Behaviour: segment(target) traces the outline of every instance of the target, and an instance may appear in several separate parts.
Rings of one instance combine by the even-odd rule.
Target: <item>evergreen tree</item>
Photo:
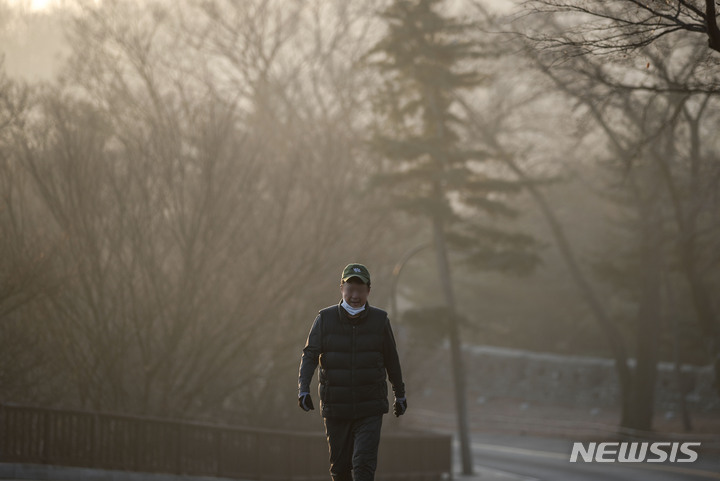
[[[448,256],[448,249],[462,256],[465,263],[480,268],[489,268],[521,273],[529,272],[538,262],[535,239],[525,234],[500,229],[493,220],[516,216],[518,212],[506,203],[507,196],[523,189],[523,183],[490,174],[498,168],[489,153],[481,149],[464,147],[460,134],[463,121],[451,108],[460,90],[476,88],[484,83],[486,77],[475,69],[472,63],[484,56],[482,47],[470,34],[478,29],[475,23],[444,16],[438,12],[443,0],[397,0],[380,15],[387,23],[387,34],[364,56],[364,60],[382,73],[382,87],[373,100],[378,119],[370,145],[388,161],[389,165],[373,178],[373,184],[384,189],[384,195],[390,196],[394,205],[411,213],[427,217],[431,222],[436,259],[447,311],[447,331],[450,342],[463,473],[472,474],[465,391],[465,383],[460,346],[458,322]]]

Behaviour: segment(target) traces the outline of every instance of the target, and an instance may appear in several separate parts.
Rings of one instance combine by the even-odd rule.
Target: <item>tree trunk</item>
[[[535,201],[546,220],[554,237],[562,258],[567,266],[571,276],[583,299],[589,307],[601,330],[604,334],[613,353],[614,365],[618,377],[621,399],[621,419],[625,419],[631,407],[633,380],[632,374],[628,365],[628,355],[620,333],[608,317],[594,290],[581,269],[577,261],[572,247],[559,220],[539,189],[535,187],[522,169],[510,158],[506,157],[505,162],[521,180],[528,181],[526,188]],[[620,426],[626,426],[622,421]]]
[[[717,314],[712,304],[710,290],[698,271],[699,261],[696,242],[698,235],[697,217],[699,212],[700,199],[696,198],[702,190],[700,171],[701,153],[700,118],[708,101],[708,96],[695,117],[687,114],[690,133],[690,159],[691,163],[689,192],[690,196],[689,207],[686,212],[681,198],[681,194],[667,160],[670,156],[657,155],[653,157],[657,164],[668,189],[679,234],[678,246],[681,268],[690,289],[692,303],[707,344],[706,348],[709,354],[714,371],[716,392],[720,395],[720,328],[717,321]]]
[[[470,445],[469,426],[466,399],[466,382],[460,341],[459,330],[456,314],[455,301],[446,246],[444,226],[442,219],[437,214],[433,218],[433,234],[437,265],[447,310],[447,329],[450,346],[458,429],[461,452],[462,471],[463,475],[473,475],[473,465]],[[440,190],[439,182],[435,181],[435,188],[436,192]]]
[[[590,309],[601,330],[606,338],[613,354],[614,366],[618,376],[618,381],[621,398],[621,418],[625,418],[625,413],[630,407],[630,403],[632,387],[632,375],[627,363],[628,355],[621,334],[608,317],[604,308],[591,285],[577,262],[573,248],[566,236],[562,225],[549,204],[540,190],[532,184],[531,180],[528,176],[517,164],[510,155],[505,152],[500,145],[491,138],[490,143],[500,154],[502,160],[517,176],[519,180],[525,182],[525,187],[536,203],[549,226],[563,260],[568,268],[570,274],[583,299]],[[482,126],[475,118],[475,113],[463,99],[457,98],[479,130]]]
[[[676,310],[675,297],[672,287],[670,277],[664,272],[662,284],[665,302],[665,307],[662,311],[663,321],[663,325],[671,327],[672,331],[673,347],[673,358],[675,381],[676,387],[678,391],[678,400],[682,416],[683,426],[686,432],[693,431],[692,422],[687,404],[686,396],[691,389],[690,383],[687,378],[683,376],[681,368],[680,341],[682,335],[678,321],[678,314]]]
[[[641,265],[642,289],[636,322],[636,363],[633,375],[631,403],[630,409],[624,411],[621,423],[623,427],[645,431],[651,431],[654,408],[654,394],[657,376],[657,341],[660,336],[660,285],[661,233],[659,232],[656,213],[643,214]],[[649,206],[649,210],[656,210],[655,206]]]

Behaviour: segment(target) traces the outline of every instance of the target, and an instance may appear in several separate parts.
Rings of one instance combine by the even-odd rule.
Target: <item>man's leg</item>
[[[361,418],[356,420],[354,432],[354,451],[352,459],[354,481],[374,481],[374,477],[377,464],[377,458],[382,422],[382,415]]]
[[[353,419],[345,419],[323,418],[329,449],[330,473],[333,481],[352,481],[351,471],[352,467],[353,439],[352,431]]]

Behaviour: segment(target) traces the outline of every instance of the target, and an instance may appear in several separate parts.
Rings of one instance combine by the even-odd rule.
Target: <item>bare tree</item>
[[[711,87],[698,89],[706,64],[706,55],[697,49],[697,42],[690,39],[672,44],[657,38],[652,46],[639,51],[649,62],[639,70],[636,61],[617,55],[611,56],[577,55],[585,53],[577,42],[562,45],[556,50],[547,50],[543,42],[531,41],[530,57],[535,65],[591,119],[607,139],[614,156],[613,161],[628,195],[627,205],[637,208],[633,223],[637,228],[635,259],[640,261],[638,284],[645,287],[636,292],[638,333],[656,333],[661,293],[658,281],[668,266],[662,259],[676,255],[682,265],[703,333],[707,337],[710,356],[717,365],[717,321],[705,293],[717,281],[710,275],[698,276],[695,272],[704,261],[700,261],[700,249],[693,245],[701,236],[710,245],[715,244],[686,220],[713,207],[707,195],[714,188],[702,181],[693,170],[715,171],[714,161],[706,155],[701,162],[702,129],[699,120],[713,95]],[[645,429],[650,426],[655,364],[657,355],[652,344],[657,337],[638,334],[636,349],[638,364],[632,371],[626,366],[625,349],[618,335],[608,335],[614,349],[620,382],[623,387],[623,425]],[[547,19],[542,25],[551,39],[563,38],[565,26],[555,25],[552,19]],[[604,309],[583,289],[597,319],[607,319]],[[667,220],[674,220],[674,229],[667,231]],[[705,147],[710,153],[714,147],[711,143]],[[600,323],[613,329],[608,321]],[[554,229],[559,240],[562,236]]]
[[[584,53],[591,52],[601,53],[636,50],[649,45],[661,38],[678,33],[705,34],[709,48],[720,53],[720,33],[717,22],[716,2],[712,0],[680,0],[672,2],[661,0],[583,0],[579,1],[563,0],[528,0],[522,4],[531,11],[538,13],[552,13],[563,12],[573,14],[578,18],[589,21],[576,23],[560,35],[552,34],[536,38],[554,45],[573,46]]]
[[[19,163],[14,147],[16,137],[22,133],[28,119],[32,114],[32,88],[7,77],[4,70],[4,64],[0,62],[0,107],[0,391],[4,400],[15,399],[25,402],[42,403],[50,399],[54,380],[58,374],[51,364],[48,369],[50,355],[44,340],[44,327],[36,314],[35,304],[51,295],[57,289],[59,281],[53,274],[53,256],[56,246],[41,220],[36,217],[38,204],[28,192],[31,182]]]
[[[52,320],[46,331],[55,366],[60,366],[71,392],[55,396],[55,402],[85,407],[177,416],[218,417],[227,409],[227,417],[244,422],[282,423],[289,420],[273,415],[294,396],[298,351],[316,311],[337,286],[332,282],[348,259],[375,259],[388,265],[374,272],[388,275],[396,247],[390,243],[398,228],[380,199],[366,195],[366,177],[377,161],[362,152],[362,94],[366,77],[350,74],[372,17],[360,7],[329,8],[321,1],[286,9],[277,2],[260,1],[243,3],[227,2],[141,6],[129,1],[87,7],[76,16],[69,32],[73,53],[59,81],[33,96],[34,114],[13,139],[18,168],[28,179],[22,191],[36,203],[32,216],[44,225],[53,246],[51,273],[62,281],[57,290],[32,304],[37,316]]]

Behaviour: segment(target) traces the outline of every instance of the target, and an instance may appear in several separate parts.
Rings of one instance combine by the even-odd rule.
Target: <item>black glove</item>
[[[407,402],[405,397],[401,397],[403,398],[395,398],[395,401],[393,407],[393,413],[397,417],[404,414],[407,408]]]
[[[298,403],[300,407],[301,408],[305,411],[314,410],[313,402],[309,393],[301,393],[299,397],[298,398]]]

